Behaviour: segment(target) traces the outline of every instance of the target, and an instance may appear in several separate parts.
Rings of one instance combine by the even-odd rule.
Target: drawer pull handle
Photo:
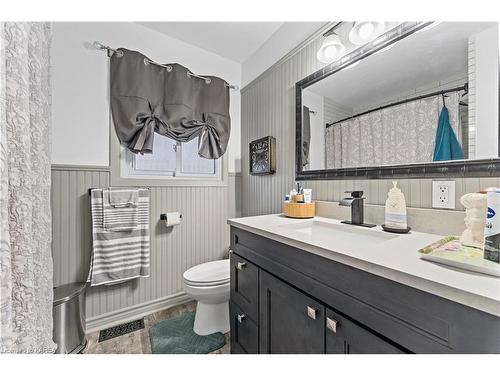
[[[240,270],[241,270],[247,266],[248,265],[244,262],[238,262],[236,266],[237,269]]]
[[[237,314],[237,319],[239,323],[242,323],[243,321],[244,319],[245,321],[246,315],[247,314]]]
[[[315,308],[310,306],[307,306],[307,314],[311,319],[315,320],[318,312],[318,309]]]
[[[335,333],[337,332],[337,328],[339,324],[340,323],[332,318],[327,317],[326,320],[326,325],[327,329]]]

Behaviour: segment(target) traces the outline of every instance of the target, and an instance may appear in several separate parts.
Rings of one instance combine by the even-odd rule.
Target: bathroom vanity
[[[385,233],[379,228],[364,228],[341,224],[338,220],[322,218],[300,220],[285,218],[279,214],[228,220],[231,227],[231,296],[230,301],[231,353],[500,353],[500,279],[491,276],[466,272],[425,261],[420,258],[417,250],[441,238],[437,235],[415,232],[403,235]]]

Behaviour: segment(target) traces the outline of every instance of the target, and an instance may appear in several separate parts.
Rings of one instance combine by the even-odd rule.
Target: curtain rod
[[[442,90],[427,94],[403,100],[393,103],[381,106],[377,108],[373,109],[351,116],[341,120],[326,124],[326,128],[336,124],[342,122],[373,112],[388,108],[394,106],[407,103],[413,101],[424,99],[430,97],[439,95],[443,95],[450,92],[463,91],[468,92],[468,83],[466,83],[462,86],[453,88],[452,89]]]
[[[123,52],[112,48],[101,43],[96,40],[93,45],[95,49],[102,50],[107,52],[107,57],[111,57],[115,52],[119,58],[123,56]],[[166,65],[158,63],[148,58],[144,58],[144,64],[147,65],[151,64],[154,65],[165,68],[170,72],[172,69],[171,65]],[[188,76],[194,77],[205,80],[206,84],[210,84],[211,80],[209,77],[198,75],[188,71]],[[232,85],[226,82],[225,81],[225,86],[231,89],[235,90],[239,90],[239,87],[236,85]]]

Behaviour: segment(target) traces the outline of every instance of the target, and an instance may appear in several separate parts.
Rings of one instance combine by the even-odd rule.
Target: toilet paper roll
[[[167,213],[166,214],[166,219],[165,221],[166,227],[171,227],[177,225],[179,225],[181,220],[181,216],[179,212],[169,212]]]

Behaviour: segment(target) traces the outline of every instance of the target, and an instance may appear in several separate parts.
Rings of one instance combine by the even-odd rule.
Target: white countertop
[[[500,317],[500,279],[496,277],[462,270],[431,262],[421,259],[418,250],[443,237],[437,235],[412,231],[408,234],[397,235],[392,239],[368,248],[349,249],[337,247],[334,240],[328,241],[324,238],[317,238],[289,229],[286,225],[316,220],[324,223],[339,224],[340,220],[316,217],[312,219],[298,219],[288,218],[281,215],[265,215],[231,219],[227,222],[232,226],[272,239],[303,250],[424,291],[495,315]],[[363,230],[383,232],[380,226],[373,228],[367,228],[355,227]]]

